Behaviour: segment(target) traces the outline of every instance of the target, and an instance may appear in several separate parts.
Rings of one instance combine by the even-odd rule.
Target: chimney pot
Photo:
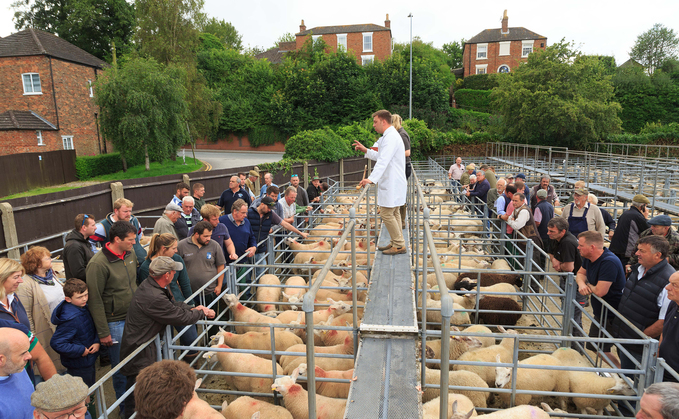
[[[385,26],[386,28],[390,28],[390,25],[389,14],[386,14]]]
[[[508,29],[508,20],[507,11],[505,8],[502,20],[502,27],[501,32],[502,34],[506,34],[509,32]]]
[[[302,32],[306,30],[306,27],[303,19],[302,18],[300,28],[300,32]]]

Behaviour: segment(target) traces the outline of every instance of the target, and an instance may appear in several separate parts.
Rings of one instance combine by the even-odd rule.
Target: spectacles
[[[86,219],[90,218],[87,214],[83,214],[83,217],[82,226],[84,226],[85,222]]]
[[[50,419],[68,419],[72,417],[76,418],[77,419],[84,418],[87,412],[87,406],[83,406],[77,408],[72,411],[58,416]],[[43,413],[43,416],[48,417],[44,415]]]

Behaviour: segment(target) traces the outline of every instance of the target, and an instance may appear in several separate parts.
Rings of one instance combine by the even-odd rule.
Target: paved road
[[[211,165],[213,170],[225,169],[237,167],[252,166],[262,163],[275,162],[282,159],[284,153],[280,152],[254,152],[232,151],[218,151],[196,150],[196,158]],[[188,159],[192,157],[191,149],[186,149],[186,158]],[[182,157],[182,151],[179,151],[178,156]]]

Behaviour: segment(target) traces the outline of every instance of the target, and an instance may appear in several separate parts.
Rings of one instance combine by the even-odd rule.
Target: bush
[[[123,164],[119,153],[112,153],[95,156],[76,157],[76,175],[79,180],[86,180],[100,175],[111,174],[123,170]]]
[[[506,75],[498,74],[479,74],[477,75],[470,75],[464,78],[461,86],[460,87],[464,89],[485,90],[490,90],[494,88],[499,86],[497,78]]]
[[[377,138],[377,133],[372,128],[369,130],[365,128],[365,124],[354,122],[353,124],[340,127],[335,131],[344,141],[348,145],[351,150],[353,150],[352,144],[357,141],[369,148],[373,145]],[[354,155],[359,156],[364,155],[359,151],[354,151]]]
[[[403,127],[410,137],[411,143],[411,160],[420,160],[424,158],[426,154],[434,149],[434,137],[432,131],[427,126],[425,122],[417,119],[403,120]]]
[[[272,145],[278,142],[282,143],[286,143],[286,136],[275,127],[270,125],[257,125],[248,132],[248,141],[252,147],[258,147],[262,145]]]
[[[490,98],[491,90],[458,89],[460,90],[455,91],[455,99],[458,106],[464,110],[468,110],[489,113],[491,108],[491,102]]]
[[[286,144],[286,151],[284,155],[284,159],[298,159],[313,160],[328,162],[334,162],[344,158],[350,157],[355,154],[347,142],[329,127],[324,127],[323,129],[302,131],[288,140]]]

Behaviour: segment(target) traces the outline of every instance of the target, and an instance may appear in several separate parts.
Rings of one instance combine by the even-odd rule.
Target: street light
[[[411,12],[408,16],[410,19],[410,77],[409,100],[409,119],[412,119],[412,62],[413,58],[412,45],[412,18],[413,16]]]

